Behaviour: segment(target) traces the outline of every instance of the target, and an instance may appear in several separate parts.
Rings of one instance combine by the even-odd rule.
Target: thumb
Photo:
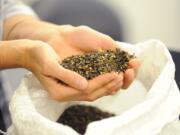
[[[88,83],[86,79],[77,73],[73,71],[66,69],[60,65],[58,64],[55,66],[54,67],[52,72],[54,77],[60,80],[74,88],[81,90],[85,90],[88,86]]]

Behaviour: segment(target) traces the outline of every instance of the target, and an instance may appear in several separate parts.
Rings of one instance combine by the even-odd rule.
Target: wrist
[[[24,39],[28,39],[27,35],[30,35],[32,30],[36,31],[35,30],[34,28],[33,30],[33,23],[38,22],[39,22],[38,18],[34,17],[35,16],[23,15],[16,15],[18,16],[14,16],[9,18],[5,20],[4,25],[4,30],[3,39],[5,40],[9,40]],[[32,25],[30,25],[31,23]]]
[[[12,18],[5,21],[5,30],[4,39],[7,40],[24,39],[39,40],[44,41],[48,41],[49,38],[56,34],[56,35],[59,34],[58,27],[60,26],[50,23],[44,22],[32,16],[14,16],[16,17],[12,17]]]
[[[36,55],[38,55],[43,55],[39,53],[37,54],[36,49],[37,48],[40,46],[42,46],[42,42],[40,41],[30,40],[24,39],[26,40],[18,40],[21,41],[21,45],[20,48],[21,52],[19,52],[19,57],[21,57],[18,64],[22,67],[27,69],[31,71],[35,70],[37,68],[37,64],[38,60]]]
[[[29,47],[25,44],[26,42],[22,40],[15,40],[11,41],[3,41],[1,42],[0,51],[0,67],[1,69],[8,68],[16,68],[25,67],[25,64],[27,60],[27,49],[28,51],[27,47]]]

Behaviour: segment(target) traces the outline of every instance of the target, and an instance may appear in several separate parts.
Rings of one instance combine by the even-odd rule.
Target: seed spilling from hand
[[[66,109],[57,121],[58,122],[71,127],[79,133],[82,134],[84,134],[89,123],[107,118],[114,116],[116,115],[108,112],[106,112],[101,110],[95,107],[91,106],[78,105],[74,105]]]
[[[69,57],[65,58],[61,63],[62,66],[67,69],[74,71],[78,73],[84,77],[88,80],[89,80],[102,74],[112,72],[123,72],[129,67],[128,63],[130,59],[135,58],[135,56],[133,55],[128,54],[127,52],[118,48],[114,50],[97,51],[93,52],[89,52],[82,55],[76,55]]]

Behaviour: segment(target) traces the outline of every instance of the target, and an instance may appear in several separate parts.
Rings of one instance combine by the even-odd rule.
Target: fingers
[[[88,91],[83,91],[86,93],[91,93],[93,91],[102,87],[113,80],[117,79],[118,78],[118,74],[116,73],[107,73],[102,75],[101,75],[89,81],[88,87]]]
[[[127,69],[124,74],[124,81],[123,88],[126,89],[128,88],[135,78],[137,74],[138,70],[140,66],[140,61],[137,59],[133,59],[129,61],[129,63],[130,69]]]
[[[114,40],[109,36],[105,34],[99,32],[92,29],[91,28],[92,33],[93,33],[96,40],[94,40],[98,43],[96,43],[99,48],[103,50],[109,50],[109,49],[113,50],[118,47],[118,46],[115,41],[116,40]]]
[[[115,93],[122,87],[123,83],[123,78],[121,75],[116,78],[96,89],[92,90],[88,91],[90,90],[86,90],[89,92],[83,92],[79,95],[72,95],[74,96],[70,98],[73,100],[78,101],[93,101],[101,97],[114,94]]]
[[[127,88],[133,81],[135,77],[135,73],[134,69],[130,68],[131,69],[126,70],[124,74],[122,73],[119,74],[119,75],[116,73],[110,73],[99,76],[89,82],[87,89],[83,91],[80,91],[76,89],[64,85],[53,83],[54,79],[48,86],[54,86],[49,89],[51,89],[49,93],[50,93],[51,97],[53,97],[53,99],[60,101],[93,101],[101,97],[108,95],[112,95],[116,93],[120,88]]]
[[[118,85],[113,85],[115,86],[111,88],[109,92],[108,90],[108,94],[113,95],[116,93],[118,93],[116,92],[122,88],[124,79],[122,78],[124,78],[123,73],[122,74],[121,72],[119,76],[121,77],[114,82],[115,83]]]
[[[112,82],[118,79],[119,79],[119,77],[117,73],[106,73],[108,74],[104,74],[97,77],[89,81],[88,82],[88,88],[86,90],[82,91],[82,93],[81,94],[77,93],[79,94],[74,94],[71,98],[71,100],[75,100],[82,101],[82,100],[87,101],[92,101],[92,99],[97,99],[97,98],[101,96],[99,95],[103,95],[105,94],[100,94],[96,93],[98,94],[92,96],[92,94],[94,91],[98,91],[100,89],[101,92],[98,93],[107,93],[107,90],[106,89],[102,89],[103,88],[108,84],[110,83],[112,86]],[[109,85],[108,89],[110,87]]]
[[[61,67],[59,71],[59,79],[60,79],[67,84],[74,88],[81,90],[86,90],[86,89],[88,85],[88,84],[87,80],[77,73],[74,72],[66,69],[62,67]]]
[[[128,88],[131,83],[132,83],[135,78],[140,65],[140,63],[137,59],[134,59],[130,60],[129,64],[131,68],[126,70],[124,74],[122,72],[121,75],[118,76],[121,78],[123,78],[123,87],[124,89]],[[88,92],[92,92],[92,91],[101,87],[105,84],[106,81],[102,79],[106,79],[108,78],[104,77],[106,78],[103,77],[107,75],[109,74],[106,74],[103,76],[99,76],[99,78],[97,78],[93,79],[91,83],[89,83],[89,91],[85,91]],[[117,74],[114,74],[115,76],[118,77]],[[116,93],[114,92],[116,91],[112,92],[112,93]],[[111,77],[113,77],[112,75]],[[113,81],[113,78],[112,79]],[[108,83],[108,80],[107,81]]]
[[[53,68],[53,73],[52,71],[53,76],[67,84],[72,87],[76,89],[83,90],[84,90],[88,87],[88,83],[86,79],[77,73],[70,70],[64,68],[58,64],[54,64],[56,65]]]
[[[115,73],[109,73],[102,75],[99,76],[89,81],[88,80],[87,88],[83,91],[79,91],[79,89],[72,87],[71,87],[57,83],[52,77],[49,81],[49,77],[48,79],[48,84],[46,80],[46,88],[47,86],[49,90],[48,90],[52,98],[59,101],[75,101],[73,100],[80,101],[93,101],[103,96],[115,94],[120,88],[122,88],[126,89],[133,81],[135,77],[135,70],[137,70],[139,66],[136,61],[131,61],[130,64],[131,67],[134,67],[127,70],[126,70],[124,74],[122,73],[119,74]],[[70,84],[76,86],[77,84],[78,83],[74,81],[80,76],[80,80],[82,76],[74,74],[74,72],[67,70],[62,68],[61,71],[55,71],[58,69],[53,69],[53,72],[56,73],[56,76],[59,76],[62,81],[62,76],[64,77],[63,79],[65,83]],[[67,79],[69,78],[73,80],[71,80]],[[72,78],[75,77],[77,77],[76,78]]]
[[[109,36],[101,33],[100,35],[99,33],[99,42],[100,40],[99,45],[102,50],[114,50],[119,47],[113,39]]]
[[[123,79],[122,78],[118,78],[118,79],[113,80],[109,83],[107,84],[103,87],[100,87],[102,88],[96,90],[92,93],[86,97],[88,101],[93,101],[101,97],[114,94],[116,92],[121,88],[123,83]]]
[[[100,79],[98,80],[102,83],[95,82],[97,83],[93,84],[94,82],[90,83],[93,85],[91,87],[87,87],[90,88],[79,98],[77,98],[75,99],[89,101],[93,101],[99,98],[104,96],[111,95],[116,92],[122,87],[123,83],[123,76],[122,74],[110,73],[112,74],[107,74],[99,76],[100,77],[95,79]],[[106,77],[109,78],[109,82],[107,79],[105,79]],[[114,75],[116,76],[113,76]]]
[[[54,83],[54,80],[50,80],[50,83],[48,84],[50,91],[49,89],[49,93],[53,99],[60,101],[93,101],[103,96],[110,95],[114,92],[116,92],[121,88],[123,83],[123,79],[122,74],[120,75],[115,74],[117,73],[107,73],[109,74],[99,76],[99,77],[94,80],[97,80],[99,81],[97,82],[93,80],[93,81],[89,82],[92,84],[84,91],[80,91],[70,87],[63,85]],[[94,86],[91,86],[92,85]]]
[[[79,95],[82,93],[79,90],[63,85],[57,82],[58,81],[54,79],[49,77],[43,77],[42,82],[42,83],[45,87],[49,94],[52,99],[59,101],[69,101],[73,100],[70,98],[74,95]]]
[[[112,50],[118,47],[118,46],[114,40],[109,36],[99,32],[86,26],[80,26],[75,28],[74,32],[71,32],[71,33],[67,40],[66,40],[68,44],[73,44],[82,51],[88,52],[91,51],[106,50],[110,49]]]
[[[140,61],[137,59],[133,59],[129,61],[129,66],[134,69],[135,73],[136,75],[140,66]]]
[[[129,86],[133,81],[135,77],[135,71],[132,69],[127,69],[124,74],[124,81],[123,88],[126,89],[129,87]]]

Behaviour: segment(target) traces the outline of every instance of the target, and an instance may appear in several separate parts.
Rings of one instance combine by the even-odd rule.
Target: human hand
[[[46,33],[40,35],[41,39],[42,39],[50,44],[62,59],[72,55],[81,54],[85,52],[103,50],[112,49],[110,50],[117,48],[116,42],[110,37],[106,35],[96,31],[86,26],[72,27],[74,26],[67,25],[64,25],[60,26],[56,26],[56,30],[53,31],[51,28],[51,32],[48,30],[43,31]],[[133,81],[134,80],[138,70],[140,63],[138,59],[134,59],[130,60],[129,65],[130,68],[124,72],[124,75],[122,72],[123,83],[122,88],[127,89],[129,86]],[[50,34],[47,33],[52,33],[50,37]],[[42,35],[46,35],[46,37],[44,36]],[[50,38],[45,38],[48,37]]]
[[[52,98],[59,101],[70,101],[75,100],[92,101],[106,95],[111,95],[113,91],[116,91],[122,87],[122,81],[123,79],[121,74],[119,75],[116,73],[110,73],[102,75],[91,80],[87,83],[85,79],[78,74],[69,70],[63,68],[59,63],[61,60],[60,58],[51,47],[47,44],[43,42],[39,41],[35,41],[25,40],[24,44],[28,45],[28,52],[27,50],[28,57],[26,57],[26,61],[24,61],[24,66],[33,72],[35,76],[36,76]],[[59,83],[59,79],[60,80],[64,82],[69,85],[66,85]],[[84,83],[84,84],[80,83],[80,81]]]
[[[97,50],[112,49],[116,48],[118,46],[114,43],[116,42],[108,36],[98,32],[88,27],[84,26],[75,27],[67,25],[63,25],[61,26],[41,21],[32,17],[26,16],[15,16],[5,21],[5,25],[6,29],[4,37],[6,39],[19,39],[23,38],[43,41],[49,44],[57,53],[61,59],[74,54],[80,54],[85,52]],[[127,88],[132,82],[135,78],[137,71],[139,67],[139,61],[136,59],[129,62],[130,68],[125,73],[121,73],[121,75],[123,79],[122,88]],[[15,27],[12,25],[16,25]],[[17,22],[20,21],[20,23]],[[16,22],[14,23],[11,22]]]
[[[117,48],[116,42],[110,37],[106,35],[96,31],[86,26],[72,27],[74,26],[66,25],[58,26],[54,25],[50,27],[49,25],[53,25],[51,24],[46,24],[45,26],[36,33],[36,31],[32,36],[35,38],[43,41],[48,43],[56,52],[61,58],[62,59],[66,58],[66,57],[78,54],[81,54],[85,52],[102,50],[113,49]],[[133,81],[134,80],[138,70],[140,63],[137,58],[132,60],[130,60],[129,65],[130,68],[123,73],[121,75],[123,79],[122,85],[121,85],[123,89],[127,89]],[[115,91],[111,93],[114,93],[118,90]]]

